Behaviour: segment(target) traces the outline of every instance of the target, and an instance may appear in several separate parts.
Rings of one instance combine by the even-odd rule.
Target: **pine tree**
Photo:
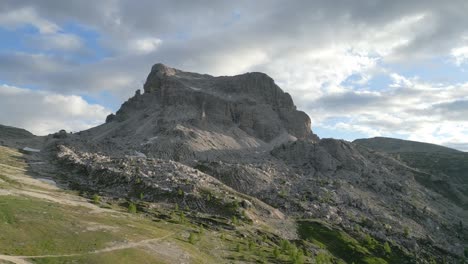
[[[189,236],[188,241],[189,239],[189,243],[194,244],[195,244],[196,240],[196,235],[194,233],[190,233]]]
[[[135,204],[131,203],[130,203],[128,208],[128,212],[134,214],[137,212],[137,208]]]
[[[385,242],[383,247],[385,252],[387,255],[391,254],[392,251],[390,246],[388,242]]]

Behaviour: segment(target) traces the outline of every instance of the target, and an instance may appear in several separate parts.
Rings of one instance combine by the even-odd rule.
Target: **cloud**
[[[142,38],[136,39],[131,41],[130,48],[130,49],[135,51],[139,53],[148,53],[153,52],[161,45],[162,41],[161,39],[150,37],[146,37],[148,38]]]
[[[78,1],[64,1],[44,0],[31,1],[3,0],[0,4],[0,26],[14,29],[26,24],[36,27],[40,34],[33,39],[39,45],[39,51],[0,52],[0,79],[9,84],[24,87],[37,87],[50,93],[66,96],[81,94],[96,98],[104,92],[114,95],[123,101],[142,85],[153,63],[160,62],[185,70],[218,75],[230,75],[250,71],[262,71],[272,76],[281,87],[292,95],[297,105],[311,115],[314,125],[345,131],[358,131],[366,135],[387,134],[416,138],[420,137],[438,143],[463,144],[465,127],[456,126],[455,122],[465,123],[464,112],[456,107],[463,104],[468,91],[463,81],[438,83],[416,77],[418,65],[424,65],[430,60],[449,61],[461,70],[468,57],[467,47],[468,26],[468,1],[454,0],[448,4],[438,0],[352,1],[294,1],[287,4],[280,0],[240,1],[163,1],[143,0],[136,3],[124,0]],[[95,48],[106,50],[106,55],[90,63],[52,51],[73,52]],[[70,22],[91,29],[99,34],[93,46],[89,46],[86,36],[64,30]],[[373,84],[377,76],[385,76],[388,83]],[[416,72],[405,70],[408,65],[414,65]],[[447,127],[453,130],[441,133]]]
[[[467,61],[468,61],[468,46],[463,46],[461,47],[453,48],[451,51],[451,55],[453,58],[456,64],[459,65],[459,66]]]
[[[102,123],[110,112],[109,110],[99,105],[87,103],[82,97],[73,95],[67,96],[46,92],[36,91],[5,85],[0,85],[0,103],[2,111],[0,111],[0,119],[3,124],[24,128],[38,135],[44,135],[55,132],[61,129],[65,129],[68,131],[80,131],[97,125]]]
[[[30,25],[35,27],[42,33],[46,33],[48,34],[57,32],[61,28],[55,24],[39,16],[34,8],[30,7],[22,7],[17,9],[9,10],[6,12],[0,14],[0,26],[8,28],[13,29],[26,25]]]
[[[363,91],[348,90],[343,92],[327,94],[312,101],[306,109],[311,115],[315,116],[316,126],[337,130],[358,132],[368,136],[404,136],[409,139],[453,146],[464,146],[468,141],[468,83],[447,86],[440,84],[427,83],[416,79],[409,79],[396,74],[388,74],[393,77],[393,81],[387,88],[377,91],[373,90]],[[330,120],[336,120],[344,119],[346,122],[338,122],[330,124]]]
[[[30,36],[27,40],[30,47],[34,49],[38,49],[44,51],[79,51],[84,49],[84,44],[82,40],[77,36],[72,34],[60,33],[54,33],[52,34],[43,34]]]

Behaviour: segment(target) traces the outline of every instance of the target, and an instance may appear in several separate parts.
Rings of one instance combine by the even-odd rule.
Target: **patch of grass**
[[[40,258],[32,259],[35,263],[42,264],[83,263],[94,264],[103,264],[126,263],[139,263],[143,264],[162,263],[167,263],[163,257],[158,257],[143,250],[139,249],[132,248],[130,249],[126,249],[115,251],[97,254],[92,254],[80,256],[69,257],[47,258]]]
[[[322,247],[326,249],[334,256],[340,258],[348,263],[393,263],[404,263],[410,259],[401,250],[392,250],[388,244],[388,248],[385,248],[385,244],[381,244],[367,233],[361,241],[352,237],[347,233],[341,230],[331,228],[323,223],[315,221],[302,220],[298,222],[298,231],[299,235],[302,239],[311,241],[315,244],[319,243]]]
[[[18,151],[14,149],[1,146],[0,147],[0,163],[3,164],[16,168],[23,169],[27,167],[27,165],[24,160],[21,153]]]
[[[159,237],[168,233],[150,225],[152,222],[148,221],[131,219],[120,217],[116,218],[108,214],[89,214],[89,209],[78,207],[70,207],[44,201],[12,196],[5,196],[1,198],[0,207],[0,246],[3,254],[20,255],[35,255],[76,253],[92,251],[105,247],[110,242],[121,242],[134,239],[136,240]]]

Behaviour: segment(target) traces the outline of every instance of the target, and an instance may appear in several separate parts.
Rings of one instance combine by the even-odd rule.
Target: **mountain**
[[[24,129],[17,128],[9,126],[0,125],[0,138],[5,139],[10,139],[25,138],[29,138],[34,137],[34,135],[28,131]]]
[[[144,95],[138,90],[135,95],[122,105],[115,115],[108,116],[106,124],[81,133],[88,141],[99,145],[98,149],[108,149],[113,153],[130,153],[135,150],[143,152],[152,157],[170,158],[175,160],[214,155],[227,151],[247,152],[251,149],[262,149],[267,150],[290,139],[317,140],[317,136],[312,133],[310,118],[303,112],[297,110],[289,94],[283,92],[270,77],[261,73],[249,73],[231,77],[217,77],[185,72],[156,63],[152,68],[144,87]]]
[[[375,138],[363,139],[357,139],[352,142],[372,149],[378,151],[389,153],[417,152],[432,153],[461,153],[461,151],[446,147],[433,144],[413,141],[382,137],[373,137]]]
[[[184,247],[173,245],[174,254],[185,254],[191,260],[193,249],[220,257],[206,262],[218,262],[367,263],[429,263],[433,261],[455,263],[463,259],[468,242],[467,222],[468,212],[463,205],[420,180],[421,176],[429,174],[392,155],[355,143],[332,139],[319,139],[312,131],[311,120],[304,112],[297,110],[290,95],[282,91],[269,76],[262,73],[248,73],[235,76],[215,76],[186,72],[160,64],[154,64],[141,93],[140,89],[100,126],[72,134],[63,131],[39,139],[41,152],[25,154],[29,174],[51,177],[61,188],[78,191],[82,196],[95,200],[104,200],[106,205],[115,210],[125,207],[155,221],[179,225],[184,232],[179,235]],[[208,233],[189,231],[200,226]],[[145,252],[152,253],[148,245]]]
[[[411,167],[418,169],[422,172],[416,178],[420,183],[444,196],[465,209],[468,209],[468,153],[432,144],[388,138],[374,138],[370,139],[357,139],[353,143],[367,147],[374,150],[387,153]]]
[[[26,146],[33,148],[38,148],[43,145],[43,138],[35,136],[30,132],[25,129],[2,125],[0,123],[0,146],[7,146],[17,148],[22,148]]]

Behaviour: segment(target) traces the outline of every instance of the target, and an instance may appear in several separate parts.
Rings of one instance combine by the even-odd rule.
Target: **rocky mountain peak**
[[[176,70],[161,63],[158,63],[154,65],[153,66],[150,73],[147,78],[147,80],[144,86],[144,92],[149,93],[158,89],[161,85],[164,79],[169,76],[173,76],[176,75]]]
[[[151,72],[154,73],[169,76],[174,75],[176,74],[176,70],[173,68],[167,66],[161,63],[157,63],[152,67]]]
[[[115,116],[108,118],[107,123],[116,121],[121,122],[132,119],[135,121],[134,127],[140,127],[141,116],[150,117],[155,120],[151,125],[147,124],[148,133],[154,134],[154,131],[167,131],[181,126],[188,127],[192,130],[216,131],[238,142],[257,142],[255,146],[292,139],[318,140],[317,136],[312,133],[310,118],[303,112],[297,110],[290,95],[277,86],[272,78],[263,73],[255,72],[232,76],[223,76],[215,77],[211,75],[187,72],[169,67],[163,64],[159,63],[153,66],[144,85],[144,94],[138,93],[123,104]],[[219,141],[220,146],[225,144]],[[246,144],[239,143],[242,147]]]

